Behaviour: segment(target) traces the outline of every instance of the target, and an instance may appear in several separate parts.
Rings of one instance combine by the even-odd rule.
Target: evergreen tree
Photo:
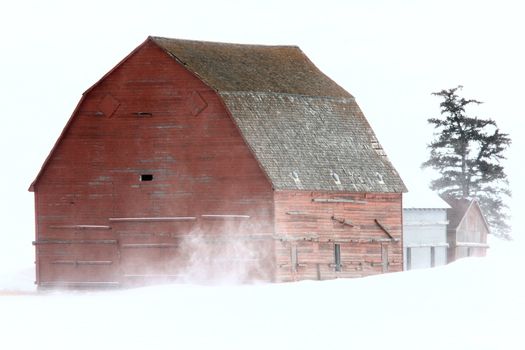
[[[431,189],[438,191],[443,197],[477,199],[491,229],[492,233],[505,237],[509,237],[510,227],[508,223],[508,207],[505,203],[505,199],[511,196],[506,175],[501,162],[505,158],[504,152],[512,142],[509,135],[500,131],[494,120],[466,116],[465,108],[471,105],[481,104],[478,100],[461,98],[457,93],[463,86],[432,93],[442,98],[441,106],[441,117],[428,119],[429,123],[435,127],[435,139],[427,146],[430,150],[430,158],[421,166],[435,169],[441,175],[431,182]]]

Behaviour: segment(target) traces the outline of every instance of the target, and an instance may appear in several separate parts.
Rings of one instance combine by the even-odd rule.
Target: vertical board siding
[[[448,234],[449,244],[448,253],[450,262],[462,258],[471,256],[478,257],[486,256],[487,250],[487,236],[489,232],[478,205],[471,205],[465,214],[460,224],[457,228],[450,228]],[[458,246],[459,242],[464,243],[471,243],[485,245],[477,247]]]
[[[402,271],[402,249],[401,194],[326,193],[307,192],[275,191],[276,250],[277,280],[284,281],[307,279],[329,279],[343,277],[356,277],[382,273],[384,265],[390,271]],[[335,271],[334,244],[340,244],[342,271]],[[374,221],[379,221],[397,241],[391,241],[386,233]],[[297,250],[297,265],[292,267],[291,250]],[[383,261],[382,245],[388,246],[388,261]],[[314,199],[345,200],[342,202],[330,202],[314,201]],[[344,219],[347,225],[331,218]]]
[[[206,273],[228,278],[237,273],[243,278],[273,279],[273,198],[271,186],[237,130],[217,94],[149,41],[87,93],[35,186],[37,221],[36,245],[38,261],[37,283],[94,282],[143,283],[156,278],[198,277],[207,278]],[[142,218],[147,217],[195,217],[193,221],[141,222],[110,221],[111,218]],[[222,218],[210,220],[201,215],[245,215],[250,217],[242,221]],[[118,244],[108,245],[92,244],[87,240],[114,239]],[[70,244],[38,244],[46,240],[77,240]],[[153,181],[139,181],[142,174],[153,175]],[[86,226],[109,226],[108,229],[86,228]]]

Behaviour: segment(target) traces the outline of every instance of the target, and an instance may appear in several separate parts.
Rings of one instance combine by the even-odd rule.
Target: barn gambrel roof
[[[297,46],[268,46],[218,43],[151,37],[154,42],[219,93],[247,143],[275,188],[281,190],[292,189],[365,192],[406,192],[405,186],[384,152],[369,124],[355,101],[354,97],[320,71]]]
[[[149,37],[146,42],[153,42],[219,94],[247,144],[276,190],[306,190],[360,192],[407,192],[403,182],[386,155],[353,96],[320,71],[298,47],[236,44]],[[56,146],[55,145],[29,190],[33,189]],[[141,48],[144,44],[133,51],[128,58]],[[125,62],[126,58],[114,69]]]

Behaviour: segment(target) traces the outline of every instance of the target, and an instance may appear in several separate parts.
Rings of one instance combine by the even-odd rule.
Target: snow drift
[[[521,333],[525,309],[522,271],[517,259],[520,249],[515,243],[493,242],[493,252],[490,257],[464,259],[444,267],[383,275],[358,279],[236,286],[229,285],[219,286],[173,285],[104,292],[70,292],[30,293],[27,269],[17,278],[0,277],[0,328],[2,332],[0,347],[4,349],[30,349],[39,347],[49,349],[257,349],[375,349],[388,347],[398,349],[524,349]]]

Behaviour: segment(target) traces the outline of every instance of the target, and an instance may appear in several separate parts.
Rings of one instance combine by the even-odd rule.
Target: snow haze
[[[347,349],[525,349],[521,333],[524,323],[523,250],[523,220],[525,189],[523,182],[525,145],[525,118],[522,105],[525,53],[523,42],[525,4],[520,1],[395,0],[255,1],[108,1],[96,0],[88,1],[5,1],[0,12],[1,53],[0,58],[0,220],[0,349],[176,349]],[[84,92],[150,35],[200,40],[262,44],[289,44],[298,45],[321,70],[354,95],[387,153],[409,189],[424,187],[431,176],[418,168],[426,159],[432,132],[425,119],[439,115],[439,100],[430,93],[463,84],[465,97],[486,102],[471,111],[473,115],[494,118],[504,132],[509,132],[513,142],[505,164],[514,196],[510,203],[513,214],[513,243],[493,241],[489,257],[468,259],[440,268],[350,280],[245,286],[207,286],[173,285],[112,292],[33,294],[34,228],[33,195],[26,191]]]
[[[513,263],[520,252],[513,243],[494,241],[488,258],[468,258],[443,267],[355,279],[238,286],[169,285],[120,291],[23,294],[24,285],[17,285],[19,292],[9,291],[0,284],[0,323],[2,348],[19,349],[142,349],[303,349],[352,348],[367,349],[391,348],[396,349],[442,349],[455,350],[524,349],[521,331],[525,320],[524,284],[522,278],[522,266]]]

